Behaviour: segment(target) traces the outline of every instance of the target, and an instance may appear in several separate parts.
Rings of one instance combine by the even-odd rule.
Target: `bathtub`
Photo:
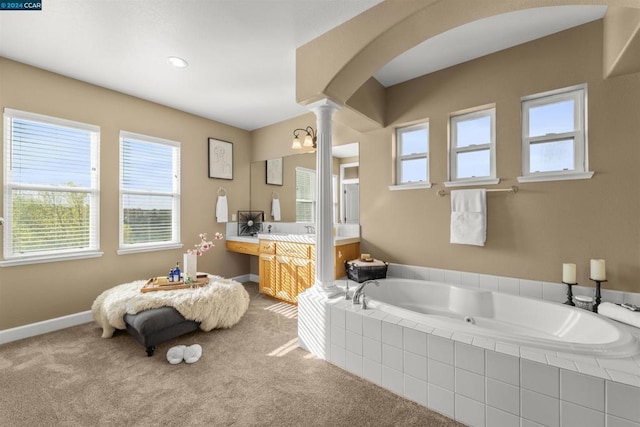
[[[605,357],[626,357],[638,354],[640,347],[638,340],[625,328],[613,321],[582,309],[536,299],[473,288],[467,288],[427,281],[396,278],[378,279],[379,287],[369,283],[365,289],[368,307],[428,326],[474,337],[480,337],[511,344],[560,352]]]

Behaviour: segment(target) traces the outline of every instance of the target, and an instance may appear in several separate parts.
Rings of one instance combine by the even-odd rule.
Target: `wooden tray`
[[[162,291],[195,288],[205,286],[209,284],[209,280],[208,277],[200,277],[196,279],[193,283],[185,284],[183,281],[177,282],[159,283],[157,276],[149,279],[141,289],[141,292],[145,293],[147,292]]]

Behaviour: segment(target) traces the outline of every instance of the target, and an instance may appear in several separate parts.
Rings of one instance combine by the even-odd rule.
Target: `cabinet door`
[[[295,301],[297,304],[297,299],[299,294],[303,292],[307,289],[313,286],[315,278],[314,265],[314,261],[307,259],[298,259],[296,265],[296,275],[297,291],[295,297]]]
[[[276,296],[276,284],[277,276],[276,255],[262,254],[259,257],[259,292],[272,296]]]
[[[277,271],[276,292],[276,298],[293,303],[297,303],[297,295],[302,292],[313,284],[313,263],[310,259],[303,258],[276,256]]]

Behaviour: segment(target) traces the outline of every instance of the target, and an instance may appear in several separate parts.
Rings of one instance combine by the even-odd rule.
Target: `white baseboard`
[[[93,316],[91,310],[86,311],[39,322],[4,330],[0,330],[0,345],[10,342],[15,341],[74,326],[93,321]]]
[[[244,274],[246,275],[242,275],[234,277],[231,279],[242,283],[249,281],[255,282],[259,282],[259,276],[254,274]]]

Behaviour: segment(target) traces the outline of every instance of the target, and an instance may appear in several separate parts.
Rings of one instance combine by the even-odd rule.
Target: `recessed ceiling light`
[[[169,63],[174,66],[180,68],[186,68],[188,65],[187,61],[182,58],[174,56],[169,56],[168,59]]]

